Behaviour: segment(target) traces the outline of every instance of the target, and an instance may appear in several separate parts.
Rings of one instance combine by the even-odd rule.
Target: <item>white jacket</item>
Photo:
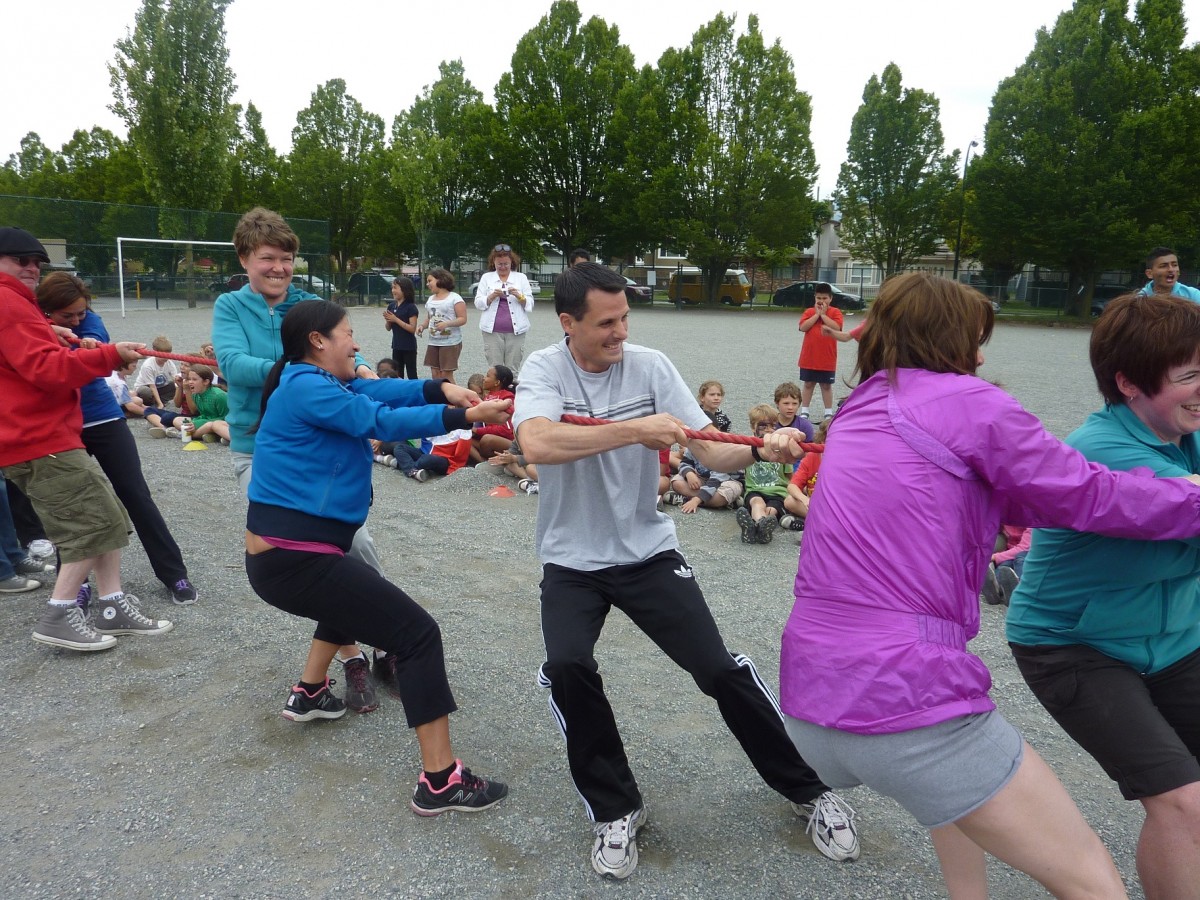
[[[506,284],[519,290],[526,300],[523,307],[512,294],[507,295],[506,299],[498,300],[489,305],[487,298],[490,293],[499,288],[502,282],[498,274],[494,271],[485,272],[480,280],[475,296],[474,304],[477,309],[484,311],[480,321],[480,330],[486,333],[492,333],[498,303],[507,301],[509,308],[515,334],[523,334],[528,331],[530,324],[528,314],[534,308],[534,300],[528,279],[523,273],[515,271],[510,272]]]

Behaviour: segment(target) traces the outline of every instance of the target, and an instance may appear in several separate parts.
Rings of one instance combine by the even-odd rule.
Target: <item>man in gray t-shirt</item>
[[[626,344],[628,310],[622,276],[598,264],[581,262],[558,277],[554,301],[566,339],[531,355],[523,367],[515,405],[514,428],[527,461],[538,464],[540,491],[536,542],[543,569],[540,620],[547,653],[538,680],[551,691],[551,705],[564,734],[572,777],[595,827],[591,865],[601,875],[621,879],[631,874],[637,864],[636,832],[645,819],[645,810],[592,654],[609,608],[617,606],[716,701],[727,724],[765,781],[790,800],[821,852],[834,860],[857,859],[859,846],[850,811],[801,758],[785,733],[775,697],[760,679],[750,659],[728,652],[689,565],[680,553],[672,518],[656,510],[660,450],[689,442],[682,429],[716,430],[668,359],[658,351]],[[745,445],[697,441],[689,447],[703,464],[717,471],[737,471],[757,460],[783,461],[797,458],[796,431],[782,430],[760,452]],[[566,414],[609,419],[609,424],[582,427],[559,421]]]

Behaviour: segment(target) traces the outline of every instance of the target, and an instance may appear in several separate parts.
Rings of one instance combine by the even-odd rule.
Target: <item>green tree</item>
[[[330,251],[336,263],[340,277],[344,281],[350,260],[364,253],[367,241],[366,199],[374,188],[372,180],[381,171],[380,160],[385,151],[383,119],[366,111],[358,100],[348,94],[344,80],[332,79],[314,90],[309,106],[299,112],[292,134],[293,148],[286,166],[285,212],[298,216],[327,219],[330,224]]]
[[[503,183],[508,186],[503,208],[535,223],[545,238],[565,253],[580,244],[604,252],[611,235],[610,207],[626,200],[611,193],[611,173],[620,167],[624,157],[624,137],[613,133],[613,115],[620,90],[635,77],[633,53],[620,42],[619,30],[595,16],[584,23],[575,0],[556,0],[547,15],[520,39],[513,54],[511,71],[502,75],[496,89],[496,111],[492,151],[497,158]]]
[[[163,210],[159,222],[162,237],[195,238],[204,231],[203,215],[190,220],[166,210],[173,208],[201,210],[217,208],[228,189],[232,165],[230,150],[236,127],[236,112],[230,101],[235,87],[225,42],[224,19],[229,0],[164,0],[143,0],[132,31],[116,43],[117,54],[109,69],[115,101],[110,108],[128,127],[129,139],[141,163],[149,193]],[[186,250],[187,271],[191,271],[191,247]],[[196,305],[194,295],[188,290],[188,307]]]
[[[1067,270],[1075,313],[1087,312],[1098,272],[1115,268],[1139,269],[1138,260],[1153,243],[1181,244],[1195,254],[1197,243],[1194,222],[1200,210],[1200,160],[1180,124],[1197,115],[1200,74],[1196,46],[1186,46],[1181,0],[1140,0],[1131,19],[1126,0],[1077,0],[1073,8],[1060,15],[1052,30],[1040,29],[1027,60],[999,86],[988,117],[985,153],[971,172],[974,195],[968,209],[980,237],[980,258],[1035,263]]]
[[[227,212],[241,213],[255,206],[277,208],[280,197],[278,180],[280,176],[281,163],[279,155],[271,145],[263,126],[262,114],[252,102],[246,107],[241,128],[235,134],[233,144],[234,165],[228,195],[222,207]]]
[[[489,205],[495,196],[504,208],[512,194],[501,187],[491,151],[496,114],[466,77],[461,59],[439,64],[439,80],[425,87],[408,111],[396,117],[393,125],[392,152],[392,182],[403,196],[412,228],[422,245],[424,257],[446,268],[452,268],[456,259],[467,253],[480,253],[484,248],[477,235],[490,231],[494,218],[503,220],[507,239],[516,241],[518,233],[529,233],[529,226],[513,228],[512,210],[490,217]],[[520,202],[512,204],[513,209],[520,208]]]
[[[863,92],[863,102],[853,118],[846,159],[840,170],[835,200],[842,213],[841,242],[855,254],[867,257],[889,276],[935,250],[943,233],[943,206],[956,187],[957,154],[944,155],[938,100],[925,90],[903,87],[900,69],[891,62],[880,76],[871,75]]]
[[[810,137],[811,104],[808,95],[797,89],[792,62],[778,41],[766,47],[755,15],[748,16],[746,34],[734,37],[734,18],[721,14],[697,31],[686,49],[669,49],[661,56],[656,74],[645,69],[622,94],[620,124],[632,118],[625,149],[627,170],[642,175],[627,182],[631,191],[640,182],[635,201],[640,218],[668,245],[679,248],[705,273],[709,303],[717,301],[725,271],[733,260],[750,252],[807,246],[815,233],[815,207],[811,195],[817,169]]]

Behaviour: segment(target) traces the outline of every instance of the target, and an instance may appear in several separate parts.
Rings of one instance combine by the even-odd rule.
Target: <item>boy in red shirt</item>
[[[837,340],[832,336],[823,332],[822,326],[829,326],[832,330],[841,331],[844,320],[841,311],[832,306],[832,287],[824,282],[815,284],[815,306],[802,314],[798,328],[804,335],[799,361],[799,376],[802,383],[801,416],[810,419],[809,406],[815,386],[820,384],[823,407],[821,418],[833,410],[832,389],[836,374],[837,358]]]

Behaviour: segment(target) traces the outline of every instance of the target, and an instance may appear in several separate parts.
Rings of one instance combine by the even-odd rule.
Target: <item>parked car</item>
[[[293,275],[292,282],[295,286],[303,290],[318,294],[323,296],[332,293],[336,290],[332,283],[320,278],[316,276],[302,275]]]
[[[235,291],[248,283],[248,275],[245,273],[237,273],[230,276],[225,280],[219,280],[212,282],[209,286],[209,290],[218,294]]]
[[[1141,285],[1131,286],[1105,285],[1097,284],[1094,289],[1090,311],[1092,317],[1098,317],[1112,300],[1129,293],[1140,291]]]
[[[696,271],[672,272],[668,286],[668,298],[674,302],[681,302],[687,304],[700,304],[705,298],[705,287],[701,271]],[[718,296],[723,305],[740,306],[754,298],[757,291],[743,270],[728,269],[725,274]]]
[[[350,277],[347,287],[348,293],[370,296],[384,297],[390,295],[392,283],[396,276],[391,274],[372,271],[360,271],[353,273]]]
[[[630,304],[637,303],[648,303],[652,302],[652,289],[648,286],[639,284],[629,277],[624,276],[626,283],[625,292],[627,300]]]
[[[478,288],[479,281],[477,280],[470,284],[466,293],[462,295],[466,299],[472,301]],[[541,287],[539,281],[529,277],[529,281],[531,294],[536,295],[540,293]]]
[[[812,308],[815,302],[815,293],[814,289],[817,282],[795,282],[774,292],[771,303],[776,306],[783,307]],[[844,292],[833,286],[833,294],[832,305],[841,310],[864,310],[864,304],[860,296]]]

